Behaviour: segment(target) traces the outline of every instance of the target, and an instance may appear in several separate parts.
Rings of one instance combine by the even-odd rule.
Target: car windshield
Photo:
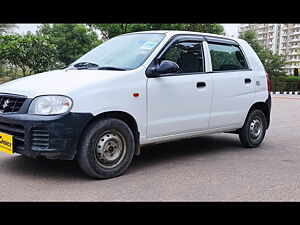
[[[163,39],[165,35],[161,33],[136,33],[130,34],[122,35],[115,37],[105,42],[87,53],[73,63],[71,64],[69,68],[78,69],[96,69],[119,70],[128,70],[135,69],[142,65],[150,55]]]

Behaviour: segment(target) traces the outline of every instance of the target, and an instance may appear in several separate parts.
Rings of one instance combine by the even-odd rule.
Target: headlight
[[[56,95],[52,95],[54,96],[41,96],[34,98],[30,105],[28,112],[28,114],[47,115],[52,115],[65,113],[69,111],[71,109],[72,105],[72,101],[69,97]]]

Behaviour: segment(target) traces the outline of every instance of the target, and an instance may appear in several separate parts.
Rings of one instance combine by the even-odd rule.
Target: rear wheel
[[[246,147],[254,148],[259,146],[262,142],[265,136],[267,125],[266,119],[264,114],[261,110],[257,109],[255,109],[250,111],[243,126],[240,130],[239,133],[239,137],[242,144]]]
[[[80,166],[85,173],[94,178],[103,179],[115,177],[121,175],[129,166],[133,158],[135,146],[134,138],[132,132],[126,123],[118,119],[112,118],[107,118],[96,121],[88,126],[82,137],[78,150],[78,155],[77,159]]]

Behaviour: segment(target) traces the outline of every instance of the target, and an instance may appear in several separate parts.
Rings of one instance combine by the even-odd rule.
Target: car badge
[[[9,100],[6,100],[3,105],[2,108],[5,109],[8,105],[10,102]]]

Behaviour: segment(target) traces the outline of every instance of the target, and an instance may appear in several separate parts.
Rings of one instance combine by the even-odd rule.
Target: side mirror
[[[175,73],[179,71],[179,67],[175,62],[167,60],[163,60],[158,67],[156,71],[156,73],[160,74]]]

